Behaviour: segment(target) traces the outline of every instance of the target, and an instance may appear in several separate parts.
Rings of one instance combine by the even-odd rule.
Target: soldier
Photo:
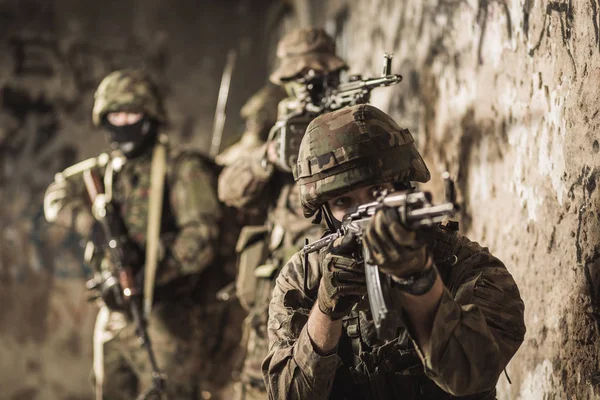
[[[256,149],[265,143],[270,129],[277,120],[277,108],[278,104],[285,96],[285,91],[280,87],[269,83],[256,93],[245,103],[240,112],[240,116],[245,120],[246,128],[239,141],[226,149],[215,158],[216,163],[223,166],[229,165],[249,151]]]
[[[267,399],[260,366],[268,350],[266,327],[268,306],[274,281],[280,269],[288,258],[301,248],[305,237],[316,239],[323,233],[320,227],[312,224],[303,217],[298,194],[287,158],[281,154],[293,151],[281,137],[270,137],[268,142],[225,168],[219,178],[219,198],[228,205],[247,210],[267,204],[269,208],[266,223],[260,226],[247,226],[241,231],[236,250],[239,254],[238,276],[236,280],[236,294],[243,306],[248,310],[249,314],[245,321],[245,343],[246,355],[235,395],[235,399]],[[334,41],[321,29],[309,28],[291,32],[280,41],[277,53],[281,60],[280,66],[271,76],[271,82],[284,86],[290,96],[279,104],[279,121],[286,120],[294,112],[304,115],[301,100],[309,96],[315,98],[322,96],[327,85],[335,85],[339,80],[339,72],[347,67],[335,54]]]
[[[154,199],[150,198],[155,182],[164,182],[164,190],[158,191],[162,206],[157,215],[160,222],[157,271],[155,278],[154,304],[147,324],[158,366],[167,376],[165,396],[170,399],[200,399],[200,370],[204,361],[200,324],[206,312],[203,306],[226,281],[218,270],[209,267],[215,256],[221,210],[215,191],[216,176],[210,163],[195,153],[175,153],[167,151],[168,143],[159,133],[166,121],[162,100],[156,87],[144,71],[129,69],[112,72],[100,84],[95,94],[92,122],[106,131],[113,151],[75,165],[58,174],[46,193],[44,204],[47,221],[59,224],[77,224],[84,232],[89,229],[89,223],[80,223],[90,219],[90,201],[82,176],[88,171],[99,176],[104,183],[104,189],[126,230],[126,235],[120,239],[126,258],[133,268],[136,290],[140,290],[148,273],[143,265],[149,239],[147,228],[150,223],[149,210]],[[103,237],[92,229],[92,240],[86,249],[86,260],[95,270],[94,287],[101,297],[94,335],[94,361],[93,372],[97,399],[125,399],[144,398],[151,390],[152,372],[148,356],[140,345],[132,315],[115,298],[115,264],[102,242]],[[211,326],[211,335],[220,335],[219,326]],[[153,165],[162,163],[164,173],[156,172]],[[157,155],[159,147],[164,150],[162,159]],[[200,277],[202,286],[198,291]]]
[[[516,284],[504,265],[485,248],[458,233],[454,223],[417,234],[403,227],[396,208],[382,207],[373,217],[364,235],[364,242],[371,254],[371,261],[393,280],[392,292],[400,299],[403,323],[395,340],[382,341],[377,338],[366,294],[363,262],[351,255],[356,253],[355,242],[338,239],[320,252],[308,254],[306,261],[302,252],[295,254],[282,270],[276,282],[269,310],[268,328],[270,351],[262,366],[270,399],[494,399],[498,377],[521,344],[525,335],[524,307]],[[337,229],[345,215],[355,211],[358,205],[374,201],[381,190],[411,189],[411,181],[427,182],[430,175],[407,129],[402,129],[385,113],[369,105],[358,105],[323,115],[312,121],[302,141],[295,175],[305,216],[323,215],[331,230]]]

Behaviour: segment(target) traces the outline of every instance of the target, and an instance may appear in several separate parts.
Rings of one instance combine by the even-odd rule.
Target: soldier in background
[[[263,366],[270,399],[341,399],[407,399],[495,399],[495,386],[501,373],[524,340],[524,305],[515,282],[503,263],[484,248],[458,233],[456,224],[441,225],[417,232],[409,230],[402,223],[397,208],[383,206],[376,211],[362,239],[370,254],[370,262],[392,278],[391,294],[399,299],[402,314],[397,338],[381,341],[377,336],[367,296],[364,263],[350,233],[317,252],[306,255],[301,252],[295,254],[282,270],[277,280],[270,305],[268,327],[270,350]],[[369,105],[357,105],[320,116],[311,122],[301,144],[295,174],[305,215],[308,219],[317,213],[326,214],[330,232],[340,228],[344,216],[356,211],[358,206],[376,201],[382,191],[411,190],[411,181],[427,182],[430,174],[407,129],[402,129],[385,113]]]
[[[281,87],[271,84],[267,84],[250,98],[244,105],[240,111],[240,115],[245,121],[245,130],[239,141],[227,148],[216,157],[215,161],[218,165],[225,166],[231,165],[240,157],[244,156],[248,152],[254,150],[264,144],[267,139],[270,128],[274,125],[277,120],[277,107],[279,102],[285,98],[285,92]]]
[[[246,355],[240,379],[236,386],[235,399],[266,399],[267,395],[261,371],[261,364],[267,353],[267,312],[275,279],[284,263],[303,245],[305,238],[316,239],[321,235],[322,229],[304,218],[299,200],[299,195],[291,173],[291,167],[283,153],[292,152],[281,137],[273,136],[263,145],[238,158],[223,170],[219,178],[219,198],[227,205],[246,210],[268,205],[268,215],[263,226],[247,226],[242,230],[236,248],[239,255],[238,276],[236,280],[236,295],[249,314],[244,323]],[[277,54],[280,60],[280,66],[270,77],[272,82],[284,87],[289,96],[279,103],[278,121],[283,121],[305,104],[307,98],[317,99],[325,94],[325,89],[329,86],[334,87],[339,81],[339,73],[347,67],[343,60],[336,56],[334,42],[322,29],[308,28],[291,32],[280,41]]]
[[[240,111],[240,115],[245,121],[245,130],[240,139],[215,157],[215,161],[219,166],[226,167],[234,163],[238,160],[259,149],[266,141],[270,130],[277,120],[277,110],[279,102],[285,98],[285,91],[280,87],[269,83],[248,99]],[[268,205],[267,201],[263,204],[258,204],[254,207],[232,209],[227,211],[235,213],[237,227],[261,224],[265,221]],[[221,233],[226,236],[221,245],[229,250],[235,247],[241,229],[230,229]],[[234,274],[238,267],[234,264],[232,270]],[[227,268],[232,267],[227,264]]]
[[[92,237],[86,251],[86,260],[96,273],[92,287],[98,294],[100,307],[94,334],[94,360],[93,373],[97,398],[110,400],[144,398],[151,387],[151,370],[148,356],[140,346],[130,314],[114,299],[115,265],[108,255],[102,235],[90,226],[90,204],[82,177],[84,171],[92,171],[102,178],[105,193],[112,192],[112,201],[126,229],[127,236],[120,238],[127,257],[133,266],[138,289],[144,287],[144,262],[151,188],[151,168],[154,150],[159,146],[167,147],[158,255],[158,267],[155,279],[154,305],[147,326],[158,365],[167,376],[165,397],[169,399],[202,399],[200,384],[204,363],[212,363],[205,344],[209,335],[224,338],[223,326],[215,325],[214,310],[207,306],[213,303],[216,290],[226,284],[228,279],[215,263],[221,210],[216,193],[216,175],[213,164],[196,153],[177,153],[168,149],[167,139],[159,134],[166,122],[162,99],[155,85],[144,71],[131,69],[113,72],[104,79],[96,91],[92,122],[105,130],[113,151],[75,165],[58,174],[47,190],[44,202],[45,214],[48,221],[69,226],[75,224],[81,233]]]

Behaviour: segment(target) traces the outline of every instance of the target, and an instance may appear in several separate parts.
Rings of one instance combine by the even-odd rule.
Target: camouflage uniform
[[[451,399],[455,398],[494,399],[497,378],[524,340],[525,329],[523,315],[524,307],[516,284],[504,265],[485,248],[459,234],[455,223],[432,229],[425,237],[429,251],[445,286],[433,323],[430,340],[431,349],[421,349],[406,326],[401,327],[398,338],[384,343],[377,338],[367,298],[363,297],[343,319],[342,336],[333,354],[321,356],[315,351],[307,330],[308,315],[316,301],[322,275],[321,262],[323,254],[311,253],[306,264],[302,252],[297,253],[284,267],[277,280],[270,305],[268,328],[270,351],[262,366],[270,399]],[[429,173],[414,144],[413,138],[407,130],[400,129],[390,117],[373,107],[362,105],[340,110],[315,119],[309,127],[301,145],[298,166],[295,172],[306,217],[312,215],[327,201],[356,188],[383,182],[427,181]]]
[[[235,399],[267,399],[260,366],[268,350],[266,326],[268,306],[275,279],[286,260],[303,246],[305,238],[316,240],[322,233],[322,229],[303,217],[298,190],[291,175],[264,161],[267,144],[252,150],[225,168],[219,178],[219,199],[228,205],[246,210],[267,205],[269,209],[265,224],[261,226],[248,226],[243,229],[236,248],[240,258],[236,288],[237,296],[249,313],[244,325],[244,343],[246,354],[239,382],[236,387]],[[281,59],[281,66],[271,76],[271,82],[281,84],[294,79],[310,68],[326,73],[335,72],[345,67],[345,63],[335,56],[335,45],[323,30],[311,28],[292,32],[283,38],[279,46],[278,55]],[[278,108],[279,119],[284,118],[289,110],[288,104],[295,104],[295,99],[289,98],[281,101]]]
[[[167,399],[200,399],[200,374],[209,356],[205,344],[211,338],[203,337],[202,323],[211,324],[210,335],[219,335],[218,312],[210,306],[216,290],[226,284],[227,278],[217,267],[210,267],[217,253],[216,244],[219,236],[220,206],[215,192],[216,174],[211,163],[195,153],[173,153],[168,154],[160,237],[160,256],[156,279],[155,304],[147,326],[159,367],[167,376]],[[113,201],[127,229],[129,240],[141,250],[145,248],[153,143],[144,153],[130,160],[117,151],[85,161],[60,173],[47,190],[45,200],[45,214],[48,221],[62,224],[84,219],[91,212],[82,177],[83,170],[91,169],[103,176],[113,169]],[[128,314],[101,301],[94,334],[94,371],[97,399],[132,399],[148,390],[151,384],[151,370],[147,355],[140,345],[135,332],[135,327]],[[143,72],[136,70],[124,70],[111,73],[98,87],[93,114],[94,124],[100,126],[108,112],[119,111],[140,112],[160,123],[164,122],[165,117],[159,97],[154,86]],[[108,273],[114,274],[114,266],[102,242],[102,238],[92,228],[91,237],[93,246],[88,246],[86,259],[92,266],[99,281]]]
[[[277,105],[285,97],[285,92],[281,87],[270,84],[264,87],[256,93],[245,103],[240,112],[240,116],[246,121],[246,129],[238,142],[232,145],[219,154],[215,159],[216,164],[225,166],[231,164],[246,152],[260,147],[267,139],[269,130],[277,120]]]

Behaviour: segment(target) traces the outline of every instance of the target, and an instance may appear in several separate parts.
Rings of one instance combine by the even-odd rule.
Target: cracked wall
[[[427,187],[440,194],[440,172],[448,170],[456,177],[462,203],[461,228],[469,237],[486,245],[506,263],[520,287],[526,306],[527,334],[523,345],[508,367],[511,385],[503,375],[498,384],[500,399],[600,398],[598,305],[600,300],[600,196],[597,189],[600,170],[599,120],[600,48],[598,1],[499,0],[393,1],[381,0],[331,1],[325,6],[315,3],[314,22],[344,33],[343,52],[354,73],[379,74],[382,52],[394,52],[394,70],[404,76],[404,82],[392,89],[379,89],[372,101],[387,110],[418,137],[419,146],[435,178]]]

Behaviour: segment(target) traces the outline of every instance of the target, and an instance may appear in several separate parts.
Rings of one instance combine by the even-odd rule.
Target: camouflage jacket
[[[219,176],[218,193],[219,200],[229,206],[241,209],[254,209],[262,207],[266,208],[264,203],[273,202],[277,195],[278,190],[282,185],[275,176],[275,169],[273,165],[269,164],[263,166],[262,160],[266,144],[256,149],[249,150],[247,154],[238,158],[235,162],[224,168]]]
[[[248,148],[245,155],[240,155],[236,160],[225,167],[219,177],[218,194],[221,201],[227,205],[247,211],[254,210],[263,210],[272,205],[268,203],[278,198],[281,187],[287,183],[294,184],[290,174],[278,172],[272,164],[264,161],[267,143],[253,148]],[[278,115],[280,120],[286,116],[298,110],[301,105],[296,98],[286,98],[278,103]]]
[[[160,239],[161,249],[156,281],[157,286],[171,282],[178,278],[200,273],[212,262],[216,254],[216,243],[219,233],[219,222],[222,214],[215,191],[215,174],[208,162],[199,156],[192,153],[178,153],[172,152],[168,155]],[[134,241],[143,252],[145,246],[150,183],[151,153],[129,160],[121,158],[124,162],[119,170],[114,171],[113,200],[126,226],[130,239]],[[79,223],[78,221],[92,218],[81,173],[77,173],[65,179],[61,179],[61,174],[57,174],[57,179],[47,189],[44,204],[45,215],[49,222],[65,225],[78,225],[81,234],[90,234],[90,223]],[[92,234],[92,240],[96,241],[94,263],[95,268],[103,270],[112,268],[112,263],[106,252],[99,245],[99,236]],[[103,177],[107,163],[115,162],[118,153],[103,155],[80,164],[85,170],[85,164],[93,165]]]
[[[367,299],[363,299],[344,320],[344,329],[335,354],[324,356],[315,353],[305,325],[316,299],[321,275],[317,252],[310,255],[305,266],[302,253],[295,254],[279,274],[270,304],[268,328],[270,351],[262,367],[270,399],[450,399],[460,396],[471,399],[495,399],[495,385],[500,374],[522,343],[525,332],[523,312],[524,306],[514,280],[501,261],[491,255],[487,249],[444,227],[440,227],[431,233],[432,253],[446,287],[433,322],[430,350],[422,351],[404,327],[396,340],[382,344],[376,337]]]
[[[262,239],[264,245],[260,257],[246,263],[244,240],[244,232],[240,238],[237,250],[240,252],[237,283],[237,297],[248,312],[244,328],[246,353],[240,377],[244,385],[250,385],[259,390],[265,390],[261,370],[261,364],[268,351],[267,327],[268,307],[275,280],[284,263],[303,246],[305,237],[312,241],[318,239],[323,231],[321,226],[313,224],[303,216],[298,189],[291,175],[278,172],[270,164],[266,168],[261,165],[262,151],[258,150],[250,153],[224,169],[219,179],[219,195],[221,200],[227,204],[245,210],[268,208]],[[249,239],[248,243],[254,243],[256,239]]]

